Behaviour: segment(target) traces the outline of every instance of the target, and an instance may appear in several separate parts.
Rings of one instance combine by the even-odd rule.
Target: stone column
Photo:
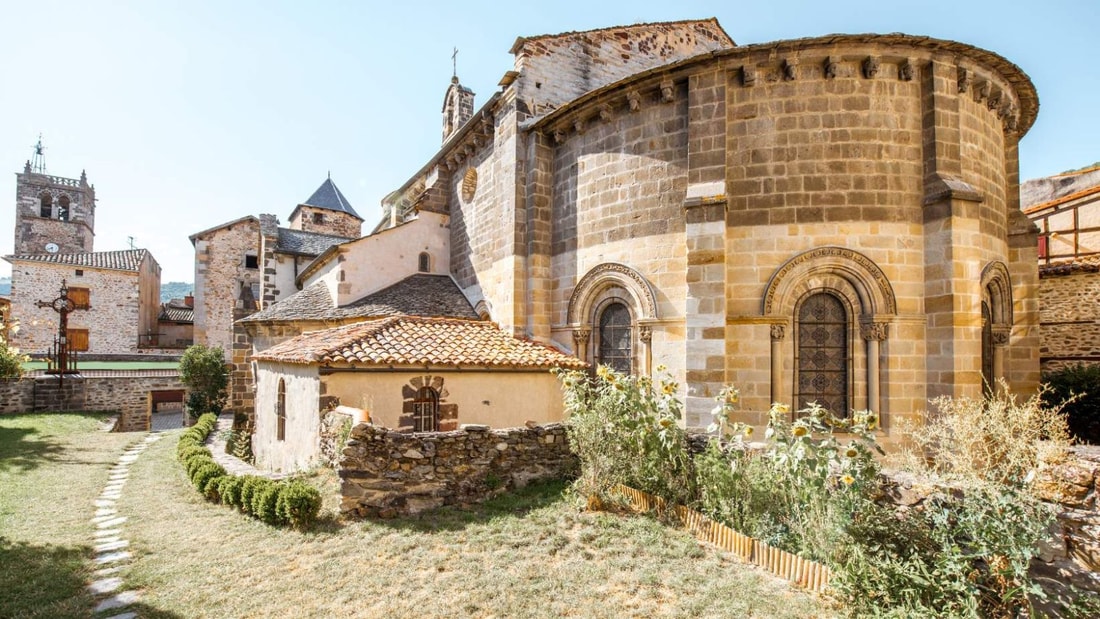
[[[784,402],[784,396],[782,387],[783,375],[783,370],[782,347],[785,334],[785,325],[779,324],[773,324],[770,328],[771,339],[770,392],[771,404]]]
[[[887,336],[887,324],[880,322],[867,322],[861,325],[863,338],[866,342],[867,366],[867,408],[879,415],[881,420],[884,415],[884,408],[881,395],[880,354],[880,342],[885,340]]]
[[[1010,339],[1011,327],[1002,325],[994,325],[992,329],[993,361],[993,379],[995,384],[989,386],[995,393],[1001,390],[999,382],[1003,380],[1007,381],[1006,370],[1006,353]]]
[[[581,360],[595,362],[594,358],[590,359],[588,353],[588,340],[590,336],[590,329],[586,328],[577,328],[573,330],[574,350],[574,355]]]
[[[643,353],[641,357],[643,366],[637,374],[645,376],[651,376],[652,372],[652,328],[647,325],[642,325],[638,327],[639,339],[643,347]]]

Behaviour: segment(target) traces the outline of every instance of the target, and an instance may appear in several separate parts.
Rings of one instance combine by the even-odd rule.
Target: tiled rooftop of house
[[[1067,275],[1078,272],[1096,272],[1100,271],[1100,254],[1093,254],[1095,255],[1084,256],[1073,259],[1061,260],[1039,265],[1039,273],[1041,277]]]
[[[145,249],[65,254],[27,254],[4,256],[7,261],[25,261],[47,263],[71,266],[123,271],[138,271],[142,261],[147,253],[147,249]]]
[[[545,345],[513,337],[490,322],[439,318],[396,316],[307,333],[276,345],[256,355],[256,359],[297,364],[327,364],[421,366],[444,366],[540,369],[586,367],[582,361]]]
[[[174,322],[181,323],[193,323],[194,313],[194,309],[181,300],[174,299],[169,302],[162,304],[160,313],[158,316],[158,321]]]
[[[331,246],[353,240],[349,238],[280,227],[278,231],[278,236],[276,246],[276,252],[309,256],[318,256]]]
[[[365,318],[400,315],[478,319],[477,313],[449,275],[416,274],[342,307],[336,307],[325,282],[318,282],[291,296],[267,307],[243,320],[249,322]]]

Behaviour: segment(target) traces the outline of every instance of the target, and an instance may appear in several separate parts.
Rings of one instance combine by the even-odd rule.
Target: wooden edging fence
[[[771,546],[761,541],[742,534],[723,524],[716,522],[699,512],[681,505],[675,505],[673,511],[679,519],[698,539],[714,544],[747,562],[759,566],[801,588],[815,592],[823,592],[827,587],[831,577],[831,570],[826,566]],[[615,490],[630,500],[634,509],[640,511],[660,510],[667,511],[668,504],[664,499],[620,484]]]

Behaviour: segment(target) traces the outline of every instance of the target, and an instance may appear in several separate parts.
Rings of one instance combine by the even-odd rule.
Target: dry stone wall
[[[391,517],[414,514],[446,505],[479,502],[508,490],[525,486],[529,481],[566,476],[576,468],[576,460],[569,448],[563,424],[549,424],[532,428],[490,429],[486,426],[467,425],[453,432],[405,434],[363,422],[353,427],[338,468],[341,479],[342,513],[357,517]]]
[[[0,414],[10,414],[26,412],[103,411],[118,411],[120,415],[118,426],[119,431],[144,431],[149,429],[150,411],[149,393],[153,391],[185,389],[178,377],[154,377],[132,376],[84,378],[80,377],[67,377],[61,381],[52,377],[26,377],[18,379],[0,379]]]
[[[1094,364],[1100,361],[1100,322],[1097,318],[1095,309],[1100,303],[1100,273],[1077,269],[1064,274],[1045,273],[1040,280],[1040,324],[1041,344],[1040,355],[1043,372],[1052,371],[1065,366],[1079,363]]]

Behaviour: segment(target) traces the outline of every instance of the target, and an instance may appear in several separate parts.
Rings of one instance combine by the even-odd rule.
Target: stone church
[[[714,19],[636,25],[516,39],[498,90],[479,106],[455,76],[444,98],[442,147],[383,201],[384,219],[367,239],[436,227],[443,236],[423,266],[448,277],[478,314],[509,334],[626,372],[651,375],[662,364],[681,385],[688,427],[705,427],[718,390],[728,383],[741,388],[741,421],[762,425],[772,401],[800,408],[815,400],[841,416],[865,408],[879,413],[886,444],[899,439],[900,421],[917,420],[936,395],[977,396],[1002,378],[1014,391],[1033,392],[1039,381],[1037,230],[1020,209],[1017,143],[1035,121],[1039,103],[1033,84],[1017,66],[995,53],[957,42],[905,35],[838,35],[738,46]],[[390,284],[368,266],[378,253],[340,253],[341,268],[307,265],[299,282],[305,294],[317,269],[333,273],[321,316],[340,311],[357,293]],[[274,393],[257,395],[256,423],[274,428],[281,400]],[[255,353],[299,333],[291,315],[283,315],[285,331],[252,348]],[[410,261],[430,243],[408,242]]]
[[[38,144],[34,166],[29,160],[17,178],[13,254],[3,258],[12,264],[11,318],[18,321],[18,330],[11,334],[11,342],[23,352],[36,356],[45,355],[59,343],[58,314],[47,304],[58,296],[63,283],[76,309],[69,314],[65,339],[71,351],[85,355],[112,357],[165,352],[159,349],[160,266],[147,249],[94,251],[96,202],[95,189],[82,171],[79,180],[48,175],[41,158],[42,147]]]

